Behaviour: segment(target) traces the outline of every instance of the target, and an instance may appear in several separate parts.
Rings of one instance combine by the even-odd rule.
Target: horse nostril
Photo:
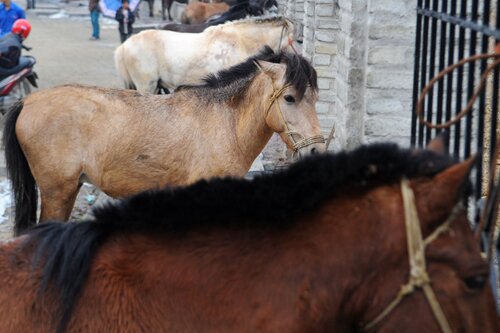
[[[311,154],[316,154],[317,153],[317,149],[316,148],[312,148],[311,150]]]

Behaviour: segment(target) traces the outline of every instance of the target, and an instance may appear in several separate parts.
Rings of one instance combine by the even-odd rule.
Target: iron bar
[[[456,109],[455,113],[458,114],[462,108],[462,97],[461,93],[463,90],[463,80],[464,72],[463,67],[459,67],[457,71],[457,92],[455,100],[456,104]],[[454,157],[458,159],[459,157],[461,135],[461,131],[462,121],[460,121],[455,127],[454,150],[453,148]],[[459,29],[458,54],[458,59],[464,59],[465,41],[465,28],[460,26]],[[460,17],[466,19],[467,7],[467,0],[462,0],[461,2]]]
[[[451,119],[452,111],[453,81],[453,71],[447,75],[446,98],[445,121],[449,121]],[[449,33],[448,40],[449,45],[448,48],[448,56],[447,65],[449,66],[454,63],[455,37],[455,23],[450,23]],[[456,15],[457,9],[457,0],[452,0],[451,2],[450,15]],[[449,147],[451,131],[450,129],[448,132],[450,134],[445,137],[445,142],[447,147]]]
[[[422,31],[421,33],[422,25],[422,15],[417,13],[416,22],[416,31],[415,48],[414,69],[414,73],[419,73],[420,57],[421,53],[420,51],[421,41]],[[416,134],[417,122],[416,107],[416,103],[412,103],[412,108],[411,131],[411,146],[415,148],[416,142]],[[415,74],[413,80],[413,99],[415,102],[418,98],[419,90],[418,79],[418,75]],[[420,8],[422,4],[422,0],[418,0],[418,5]]]
[[[435,75],[435,62],[436,52],[437,34],[438,20],[435,18],[431,18],[431,26],[430,45],[429,68],[428,75],[428,79],[424,83],[430,81]],[[433,115],[434,97],[434,89],[432,88],[429,92],[427,96],[427,115],[426,119],[428,122],[432,122]],[[426,127],[425,143],[427,144],[431,139],[432,129]],[[438,11],[438,4],[439,0],[432,0],[432,7],[434,11]]]
[[[429,30],[429,17],[423,17],[423,36],[424,36],[423,40],[422,49],[422,63],[420,77],[420,92],[425,87],[426,81],[427,62]],[[424,126],[419,123],[418,136],[418,146],[423,148],[424,142]],[[430,0],[425,0],[424,6],[429,9],[430,4]]]
[[[445,67],[446,41],[446,34],[447,22],[441,21],[440,33],[439,54],[439,72],[441,72]],[[437,102],[436,117],[436,123],[442,123],[443,111],[443,104],[444,84],[444,80],[440,80],[438,84]],[[447,1],[443,1],[441,9],[442,13],[447,11]],[[436,135],[442,131],[440,129],[436,129]]]
[[[417,13],[423,16],[435,18],[439,20],[454,24],[467,29],[473,30],[479,33],[487,35],[493,37],[498,40],[500,40],[500,31],[491,27],[479,24],[476,22],[472,22],[468,20],[464,17],[458,17],[444,13],[437,12],[426,8],[417,7]]]

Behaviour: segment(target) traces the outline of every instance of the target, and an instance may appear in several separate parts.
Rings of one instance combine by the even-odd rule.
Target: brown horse
[[[41,195],[41,220],[55,219],[64,220],[69,218],[78,191],[83,182],[90,182],[112,197],[120,197],[163,186],[189,184],[199,179],[226,175],[243,177],[274,132],[280,133],[283,140],[300,155],[324,151],[324,143],[315,109],[317,97],[317,79],[315,69],[301,56],[285,53],[276,54],[268,47],[258,55],[230,69],[208,77],[205,85],[186,87],[168,96],[160,96],[132,91],[79,86],[64,86],[50,89],[28,96],[22,105],[11,111],[5,124],[4,141],[8,170],[12,180],[16,201],[15,230],[21,231],[36,221],[37,184]]]
[[[488,266],[482,257],[459,201],[472,162],[454,164],[447,158],[428,151],[415,152],[399,149],[395,146],[378,144],[335,156],[323,155],[298,163],[285,172],[252,180],[220,179],[200,182],[189,187],[143,193],[96,211],[95,220],[81,223],[43,223],[24,236],[0,247],[0,332],[261,332],[427,332],[498,333],[500,328],[488,280]],[[394,299],[401,301],[391,310],[385,311]],[[424,295],[433,295],[436,299],[428,303]],[[401,285],[406,294],[396,298]]]
[[[160,0],[161,2],[161,7],[162,19],[166,21],[167,17],[165,13],[165,11],[167,11],[168,17],[169,20],[173,20],[172,19],[170,12],[171,7],[174,1],[180,3],[185,4],[189,1],[187,0]],[[154,16],[154,0],[147,0],[149,7],[149,16],[152,17]]]
[[[181,23],[186,24],[198,24],[203,23],[210,17],[217,14],[221,14],[229,10],[229,5],[223,2],[219,3],[211,3],[195,2],[187,5],[182,14],[181,19]]]

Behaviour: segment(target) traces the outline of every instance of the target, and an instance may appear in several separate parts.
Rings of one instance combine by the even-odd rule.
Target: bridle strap
[[[270,98],[270,103],[267,109],[265,114],[268,114],[273,104],[275,104],[281,119],[282,119],[286,131],[284,132],[289,138],[292,143],[292,148],[295,154],[301,149],[313,144],[319,143],[323,143],[326,141],[322,135],[318,135],[306,138],[301,134],[297,132],[290,130],[277,100],[285,91],[290,85],[284,85],[282,88],[278,89],[274,86],[274,82],[271,77],[273,89],[273,92]],[[298,141],[295,140],[294,135],[302,138]]]
[[[403,299],[406,296],[421,288],[443,333],[451,333],[452,331],[449,324],[439,303],[431,286],[431,281],[427,272],[425,256],[425,247],[442,233],[449,229],[449,225],[461,209],[460,205],[455,206],[447,220],[430,235],[424,240],[422,236],[414,194],[407,179],[401,180],[401,189],[403,200],[407,241],[410,272],[409,282],[402,286],[395,299],[374,319],[367,324],[362,329],[365,331],[369,330],[386,318]]]

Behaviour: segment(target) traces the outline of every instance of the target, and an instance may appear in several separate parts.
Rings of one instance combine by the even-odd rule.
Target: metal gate
[[[497,133],[500,129],[498,122],[499,72],[497,68],[488,80],[486,87],[474,104],[473,109],[457,124],[446,130],[430,129],[420,124],[417,119],[416,106],[420,91],[439,71],[463,58],[482,53],[491,53],[495,45],[500,39],[500,12],[498,1],[460,0],[419,0],[417,4],[416,44],[414,71],[412,127],[411,136],[411,146],[422,147],[432,138],[445,130],[448,134],[446,140],[451,154],[462,160],[474,154],[479,154],[478,164],[473,173],[474,199],[478,202],[486,194],[489,165],[493,158]],[[445,123],[461,111],[473,94],[482,73],[487,68],[488,60],[482,60],[475,63],[470,63],[446,75],[429,93],[424,101],[424,116],[426,120],[435,123]]]

